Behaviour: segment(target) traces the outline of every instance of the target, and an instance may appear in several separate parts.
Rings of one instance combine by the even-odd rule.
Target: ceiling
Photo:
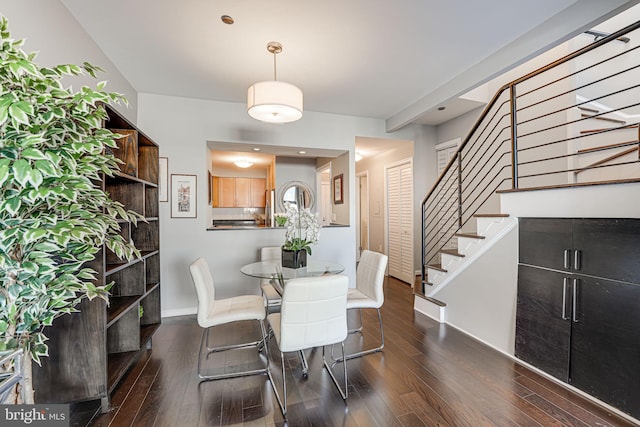
[[[277,56],[278,79],[297,85],[304,91],[304,110],[385,119],[388,129],[411,123],[437,124],[479,105],[466,101],[462,104],[452,101],[470,87],[463,77],[483,65],[473,83],[533,54],[532,50],[544,44],[557,43],[585,19],[585,8],[605,8],[599,0],[446,0],[327,0],[311,2],[296,0],[263,1],[259,0],[91,0],[61,0],[137,92],[245,103],[247,87],[254,82],[273,79],[273,57],[265,48],[272,39],[283,44],[283,52]],[[487,61],[505,51],[513,50],[522,43],[521,49],[489,67]],[[234,25],[224,24],[220,18],[225,13],[235,19]],[[610,1],[606,7],[618,7],[624,0]],[[448,84],[450,93],[444,97],[438,91]],[[448,110],[440,111],[436,107],[447,102]],[[570,29],[558,29],[568,21],[572,21]]]

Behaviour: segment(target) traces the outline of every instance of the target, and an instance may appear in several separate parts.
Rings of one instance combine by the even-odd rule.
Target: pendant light
[[[249,87],[247,95],[247,111],[250,116],[260,121],[274,123],[286,123],[295,121],[301,118],[303,113],[303,92],[296,86],[285,82],[277,81],[276,55],[282,52],[282,45],[277,42],[269,42],[267,45],[267,51],[273,54],[274,62],[274,80],[257,82]]]

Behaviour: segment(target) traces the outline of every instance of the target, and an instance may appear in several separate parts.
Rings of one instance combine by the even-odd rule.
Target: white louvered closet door
[[[388,256],[389,274],[394,277],[413,285],[415,278],[413,263],[413,193],[412,164],[408,162],[387,169],[387,201],[388,229]]]

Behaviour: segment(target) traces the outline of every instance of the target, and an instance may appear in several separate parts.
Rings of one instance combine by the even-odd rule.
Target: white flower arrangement
[[[285,226],[286,226],[285,241],[282,249],[295,251],[303,249],[311,256],[311,245],[319,243],[319,231],[320,227],[317,218],[318,213],[312,213],[309,208],[298,209],[295,205],[288,205],[286,213],[287,220]]]

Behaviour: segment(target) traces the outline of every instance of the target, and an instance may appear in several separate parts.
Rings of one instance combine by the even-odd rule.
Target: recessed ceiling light
[[[229,25],[230,25],[234,24],[234,20],[231,16],[227,15],[222,15],[221,17],[221,21],[226,24]]]
[[[238,167],[243,168],[247,168],[253,165],[253,162],[252,162],[247,159],[239,159],[234,162],[234,164]]]
[[[301,150],[297,152],[299,153],[298,154],[302,155],[306,154],[306,151]]]
[[[256,152],[262,151],[261,150],[261,148],[257,147],[254,147],[252,150]]]

